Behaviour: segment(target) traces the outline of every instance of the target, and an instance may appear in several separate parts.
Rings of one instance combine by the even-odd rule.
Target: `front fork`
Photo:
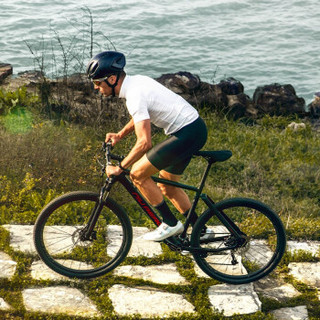
[[[83,229],[81,232],[80,237],[81,241],[94,240],[96,240],[96,233],[94,229],[101,212],[106,201],[110,193],[111,188],[115,181],[115,178],[111,177],[106,179],[105,183],[102,187],[100,191],[98,203],[97,201],[90,215],[89,220],[87,224]]]

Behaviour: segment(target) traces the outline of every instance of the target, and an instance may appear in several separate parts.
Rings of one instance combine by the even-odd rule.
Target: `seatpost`
[[[203,189],[208,175],[212,165],[215,162],[211,160],[207,160],[208,163],[205,171],[203,174],[200,184],[199,189],[199,197],[200,195],[201,194]]]

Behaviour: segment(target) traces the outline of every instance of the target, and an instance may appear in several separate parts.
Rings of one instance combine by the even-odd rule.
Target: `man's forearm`
[[[151,125],[150,120],[144,120],[142,121],[137,123],[134,127],[136,133],[137,139],[136,143],[129,153],[121,163],[122,168],[127,168],[137,161],[138,160],[152,147],[151,136]]]
[[[128,135],[129,134],[134,131],[134,123],[132,118],[118,133],[119,138],[121,139]]]

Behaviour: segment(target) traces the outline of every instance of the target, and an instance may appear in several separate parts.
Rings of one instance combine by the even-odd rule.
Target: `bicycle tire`
[[[130,249],[132,241],[132,225],[124,209],[113,200],[109,198],[105,201],[100,215],[95,227],[95,236],[89,241],[81,241],[80,234],[86,224],[94,206],[99,202],[99,196],[97,193],[85,191],[78,191],[65,194],[51,201],[41,212],[36,221],[34,228],[34,243],[37,251],[42,261],[50,268],[56,272],[67,277],[84,279],[98,277],[103,275],[112,270],[122,262],[128,253]]]
[[[264,204],[255,200],[244,198],[231,198],[215,204],[216,208],[224,213],[235,222],[238,227],[246,236],[246,243],[241,247],[231,250],[227,250],[235,239],[227,229],[210,209],[206,210],[199,218],[194,227],[191,237],[191,246],[197,248],[223,250],[215,253],[209,252],[193,252],[193,257],[200,268],[209,276],[220,281],[233,284],[244,284],[259,280],[274,270],[279,263],[285,251],[286,245],[286,236],[284,227],[281,220],[277,214]],[[205,226],[214,230],[214,237],[210,242],[201,240],[201,232]]]

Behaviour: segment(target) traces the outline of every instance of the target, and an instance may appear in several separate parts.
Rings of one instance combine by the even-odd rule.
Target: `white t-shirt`
[[[130,76],[126,75],[121,87],[119,97],[121,98],[125,98],[128,111],[133,119],[134,123],[149,119],[156,126],[164,129],[165,134],[169,135],[176,132],[185,126],[196,120],[199,116],[197,110],[181,97],[159,83],[155,80],[149,77],[140,75]]]

